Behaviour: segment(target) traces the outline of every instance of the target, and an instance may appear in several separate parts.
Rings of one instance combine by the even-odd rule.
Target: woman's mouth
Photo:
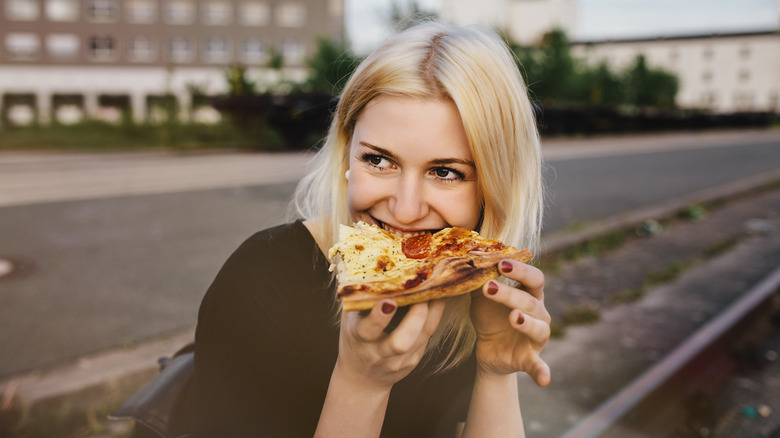
[[[422,235],[429,233],[434,233],[439,230],[404,230],[396,228],[375,218],[371,217],[375,224],[386,231],[387,231],[400,237],[404,238]]]

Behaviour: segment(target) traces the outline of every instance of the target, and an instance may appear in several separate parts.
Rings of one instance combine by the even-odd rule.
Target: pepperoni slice
[[[407,258],[418,259],[423,259],[429,257],[431,253],[432,236],[429,232],[421,235],[409,237],[402,240],[402,251]]]

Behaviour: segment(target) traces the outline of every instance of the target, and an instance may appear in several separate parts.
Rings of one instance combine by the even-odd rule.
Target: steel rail
[[[768,301],[776,292],[780,291],[780,266],[716,317],[702,327],[661,361],[655,365],[601,405],[592,413],[562,435],[562,438],[589,438],[601,436],[636,409],[642,401],[648,398],[659,388],[683,370],[685,366],[693,361],[708,348],[713,345]]]

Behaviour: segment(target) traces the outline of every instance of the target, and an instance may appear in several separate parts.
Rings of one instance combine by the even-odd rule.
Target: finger
[[[347,312],[350,319],[350,323],[354,326],[357,339],[368,342],[376,341],[383,336],[383,331],[390,321],[398,308],[393,300],[382,300],[373,307],[367,316],[362,317],[356,312]]]
[[[547,387],[551,382],[551,373],[549,365],[545,363],[542,359],[535,355],[535,359],[530,366],[528,373],[530,377],[534,380],[537,385],[541,387]]]
[[[541,301],[533,296],[529,293],[493,280],[489,280],[483,287],[483,292],[486,297],[511,309],[519,309],[525,313],[549,322],[549,314]]]
[[[393,354],[402,354],[408,352],[419,344],[419,340],[425,328],[430,316],[436,318],[434,313],[431,308],[437,306],[432,306],[427,302],[415,304],[409,307],[409,311],[404,319],[393,333],[388,339],[388,345]],[[427,341],[427,336],[424,340]]]
[[[509,321],[513,328],[527,336],[531,341],[537,345],[540,349],[546,345],[550,338],[551,332],[549,324],[542,320],[534,318],[517,309],[513,309],[509,315]]]
[[[426,337],[427,340],[432,336],[438,327],[446,307],[447,299],[438,299],[429,302],[428,305],[429,306],[428,317],[423,328],[421,335]]]
[[[543,299],[544,275],[542,271],[537,268],[515,260],[510,259],[506,259],[499,262],[499,270],[502,275],[510,279],[517,281],[522,285],[522,289],[527,291],[538,299]]]

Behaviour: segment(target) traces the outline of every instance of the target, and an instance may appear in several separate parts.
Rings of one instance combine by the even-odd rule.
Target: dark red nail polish
[[[383,303],[381,310],[384,314],[389,314],[393,312],[395,310],[395,306],[393,304],[389,303]]]
[[[493,281],[489,281],[487,288],[487,293],[490,295],[494,295],[498,292],[499,288],[498,284]]]
[[[508,261],[505,260],[500,262],[500,270],[505,273],[510,273],[513,269],[513,264]]]
[[[518,325],[522,325],[525,321],[524,315],[520,314],[517,319],[517,323]]]

